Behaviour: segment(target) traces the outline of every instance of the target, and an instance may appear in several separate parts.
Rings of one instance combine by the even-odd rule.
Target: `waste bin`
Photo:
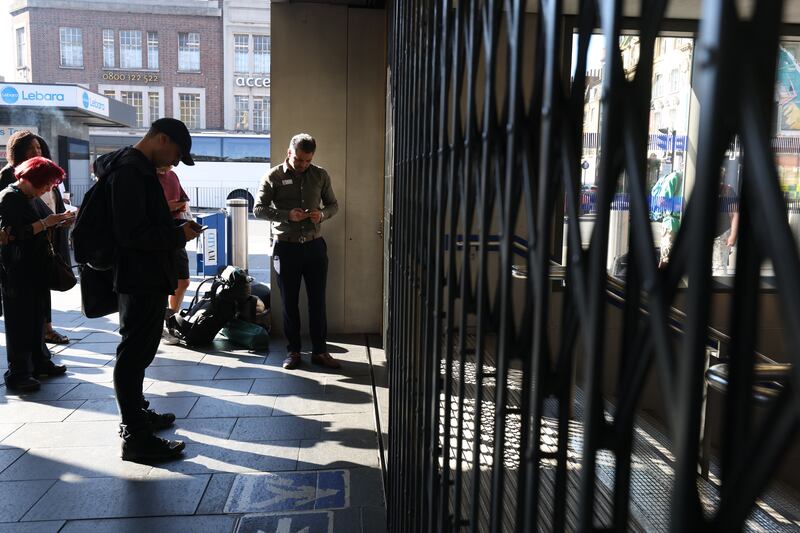
[[[197,275],[208,276],[213,276],[217,274],[219,267],[227,265],[226,254],[226,215],[224,211],[220,211],[197,216],[197,222],[208,227],[201,235],[199,239],[197,251]]]

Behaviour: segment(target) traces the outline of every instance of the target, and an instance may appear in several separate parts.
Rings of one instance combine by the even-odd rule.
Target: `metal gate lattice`
[[[581,152],[585,77],[589,37],[597,27],[611,44],[622,36],[622,1],[581,0],[577,18],[565,18],[560,0],[539,0],[534,29],[522,0],[395,0],[391,5],[389,53],[393,167],[390,258],[388,354],[390,358],[389,524],[392,531],[446,531],[625,530],[638,527],[630,511],[637,408],[648,371],[654,370],[665,397],[673,483],[665,520],[672,531],[740,530],[797,432],[798,391],[789,385],[771,403],[759,427],[751,414],[759,267],[765,258],[774,264],[787,346],[794,355],[800,351],[800,259],[789,225],[769,142],[782,1],[758,1],[748,20],[736,13],[734,1],[705,0],[697,34],[693,88],[699,104],[695,185],[667,267],[658,269],[649,222],[645,182],[654,43],[665,21],[668,0],[642,1],[638,28],[640,55],[635,76],[626,77],[618,47],[606,49],[596,215],[590,246],[582,249],[579,231],[568,231],[562,291],[553,292],[552,262],[560,259],[562,216],[573,229],[579,227]],[[711,256],[719,170],[726,148],[737,135],[746,158],[740,203],[739,241],[731,318],[731,380],[726,398],[719,497],[713,510],[704,509],[697,481],[711,282]],[[630,246],[619,353],[613,370],[618,381],[613,411],[606,408],[601,379],[609,371],[606,262],[612,201],[624,173],[630,193]],[[682,278],[687,278],[685,330],[676,343],[668,316]],[[562,60],[573,19],[578,32],[575,76],[571,80]],[[600,470],[614,476],[611,490],[597,478]],[[569,445],[579,421],[581,446]],[[525,74],[533,71],[532,90],[525,91]],[[789,383],[796,383],[800,369],[794,365]],[[578,388],[582,409],[573,409]]]

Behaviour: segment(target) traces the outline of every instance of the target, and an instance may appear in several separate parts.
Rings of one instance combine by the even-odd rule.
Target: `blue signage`
[[[242,516],[236,533],[329,533],[332,529],[333,512],[320,512],[293,514],[277,514],[273,515],[263,514],[250,514]]]
[[[339,509],[349,507],[349,472],[345,470],[335,470],[333,471],[265,473],[259,474],[239,474],[235,479],[225,506],[225,513],[268,512],[288,512]]]
[[[85,109],[89,109],[90,101],[88,93],[84,91],[82,95],[82,104]]]
[[[15,88],[11,86],[7,86],[0,92],[0,96],[5,103],[10,104],[14,104],[18,101],[19,97],[19,92]]]

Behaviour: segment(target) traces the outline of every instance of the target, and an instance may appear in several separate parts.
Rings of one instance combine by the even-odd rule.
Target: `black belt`
[[[279,242],[300,243],[305,243],[322,237],[322,235],[318,235],[306,236],[302,235],[298,237],[291,237],[284,235],[278,235],[277,237]]]

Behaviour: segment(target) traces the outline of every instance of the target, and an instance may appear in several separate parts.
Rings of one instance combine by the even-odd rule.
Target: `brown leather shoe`
[[[323,353],[316,353],[312,354],[311,359],[312,363],[323,366],[333,369],[337,369],[341,368],[340,362],[336,360],[327,352]]]
[[[295,369],[299,366],[301,361],[301,357],[299,352],[290,352],[287,358],[283,360],[282,366],[286,369]]]

